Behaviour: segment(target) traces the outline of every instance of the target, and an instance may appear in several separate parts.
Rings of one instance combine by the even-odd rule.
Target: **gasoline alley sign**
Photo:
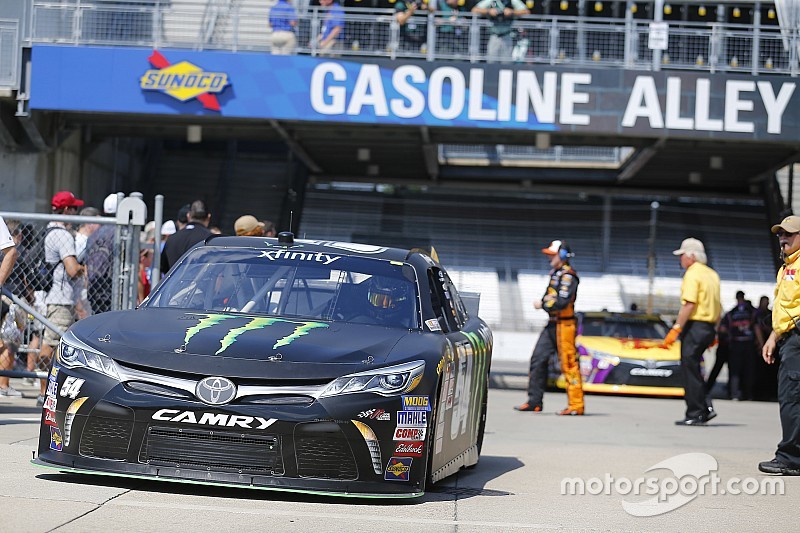
[[[375,64],[363,64],[357,69],[347,69],[339,62],[328,61],[318,64],[311,76],[309,97],[312,108],[319,114],[344,119],[362,115],[410,120],[426,117],[439,121],[467,122],[475,126],[502,125],[506,127],[547,130],[594,130],[600,121],[608,133],[638,130],[664,130],[733,133],[762,133],[780,135],[786,122],[785,114],[796,89],[796,82],[789,78],[772,78],[768,81],[755,78],[736,79],[720,76],[677,73],[659,74],[617,70],[587,72],[480,67],[458,68],[449,65],[426,70],[419,65],[402,65],[388,71]],[[612,128],[608,118],[618,116]],[[618,86],[610,85],[609,81],[623,81]]]
[[[227,74],[222,72],[206,72],[201,68],[187,61],[182,61],[176,64],[172,64],[159,52],[154,50],[148,60],[155,69],[147,70],[140,79],[140,89],[160,91],[178,100],[185,102],[195,98],[202,103],[204,108],[215,111],[220,111],[220,106],[215,94],[222,92],[229,83]]]
[[[567,65],[485,64],[451,61],[394,60],[368,57],[324,58],[305,55],[280,56],[260,53],[176,50],[162,52],[130,47],[71,47],[36,44],[33,49],[31,109],[176,115],[197,113],[199,106],[191,105],[195,99],[213,113],[224,107],[224,117],[259,120],[268,119],[299,121],[476,129],[503,129],[626,137],[740,140],[791,143],[800,143],[800,93],[797,79],[786,75],[754,76],[738,73],[674,70],[654,71]],[[116,73],[136,73],[137,82],[131,83],[131,76]],[[98,65],[87,74],[85,64]],[[235,97],[230,83],[236,79]],[[142,68],[146,60],[153,66]]]

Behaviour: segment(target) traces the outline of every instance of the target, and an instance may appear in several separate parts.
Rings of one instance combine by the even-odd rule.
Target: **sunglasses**
[[[791,237],[795,235],[799,232],[788,232],[784,230],[781,229],[776,232],[776,236],[778,237],[782,237],[786,236],[787,237]]]

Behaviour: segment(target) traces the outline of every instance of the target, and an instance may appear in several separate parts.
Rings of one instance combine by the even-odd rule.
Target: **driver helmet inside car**
[[[407,296],[405,284],[402,281],[380,276],[373,276],[369,281],[367,296],[372,307],[376,310],[381,310],[392,311],[404,305],[407,300]]]

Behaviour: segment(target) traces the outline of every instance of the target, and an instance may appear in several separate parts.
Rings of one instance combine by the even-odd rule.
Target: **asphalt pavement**
[[[521,390],[493,388],[490,392],[486,440],[479,465],[442,481],[418,500],[360,500],[318,497],[286,493],[163,483],[109,477],[69,475],[32,466],[29,461],[36,446],[40,410],[35,407],[35,390],[12,380],[29,397],[21,399],[0,398],[0,454],[4,481],[0,486],[0,531],[64,532],[107,531],[402,531],[461,532],[553,530],[625,531],[795,531],[800,479],[761,475],[756,468],[758,461],[770,459],[780,435],[776,403],[716,401],[719,417],[705,427],[677,427],[672,423],[683,415],[684,403],[679,399],[634,398],[588,395],[586,417],[559,417],[552,414],[566,404],[564,393],[546,393],[544,414],[514,412],[512,406],[525,400]],[[638,494],[631,488],[639,482]]]

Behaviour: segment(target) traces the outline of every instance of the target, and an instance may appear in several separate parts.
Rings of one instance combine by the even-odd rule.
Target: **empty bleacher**
[[[581,276],[578,309],[624,311],[633,303],[645,311],[649,292],[648,265],[651,207],[651,198],[611,198],[609,216],[603,214],[608,201],[600,197],[580,194],[518,194],[514,197],[464,192],[455,195],[391,190],[338,190],[330,186],[308,190],[300,232],[308,237],[344,240],[365,240],[375,244],[433,245],[461,291],[481,292],[481,316],[496,328],[511,330],[539,330],[547,318],[531,304],[542,296],[550,264],[540,250],[554,239],[566,239],[576,254],[573,263]],[[735,292],[740,289],[756,304],[760,295],[772,295],[775,271],[770,245],[769,222],[759,201],[741,202],[682,199],[660,201],[656,228],[653,300],[655,310],[668,315],[677,313],[682,272],[678,258],[672,254],[684,238],[692,236],[705,241],[711,265],[721,274],[723,307],[733,307]],[[608,219],[608,234],[604,233],[604,220]],[[604,254],[604,238],[609,244]]]

